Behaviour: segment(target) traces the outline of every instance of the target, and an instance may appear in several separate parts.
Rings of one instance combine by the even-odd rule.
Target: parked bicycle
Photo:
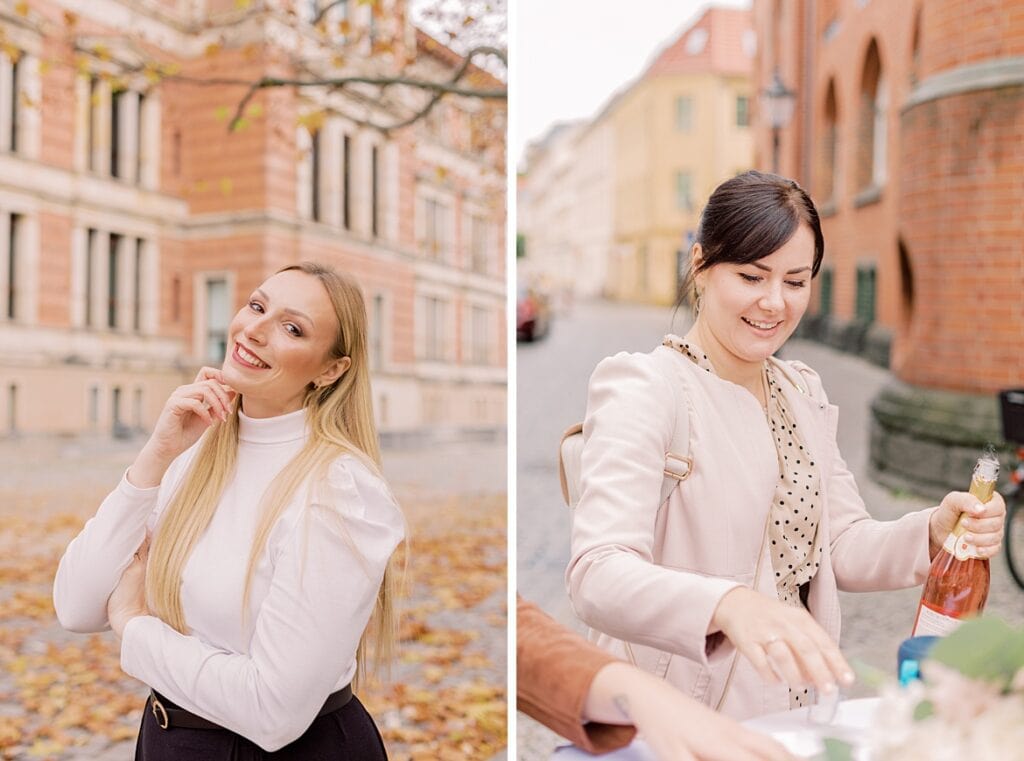
[[[1017,445],[1016,462],[1009,476],[1009,482],[1003,493],[1007,507],[1004,542],[1009,571],[1013,579],[1020,588],[1024,591],[1024,388],[1000,392],[1000,399],[1003,433],[1004,440]]]

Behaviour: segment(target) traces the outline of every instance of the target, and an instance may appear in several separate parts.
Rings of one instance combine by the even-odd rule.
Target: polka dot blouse
[[[780,474],[770,512],[768,526],[768,545],[779,599],[788,605],[801,606],[800,587],[810,582],[819,568],[823,549],[818,529],[821,517],[820,480],[819,470],[805,448],[770,363],[765,362],[769,400],[765,412],[776,448]],[[679,351],[700,367],[710,373],[715,372],[710,360],[694,345],[674,336],[666,336],[664,344]],[[808,704],[808,690],[790,688],[791,709]]]

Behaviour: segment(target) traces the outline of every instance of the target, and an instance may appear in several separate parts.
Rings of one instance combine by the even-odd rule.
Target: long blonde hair
[[[327,291],[339,321],[339,332],[328,359],[350,358],[351,366],[332,384],[307,389],[304,400],[310,434],[304,446],[273,481],[261,499],[261,511],[248,562],[242,605],[244,616],[255,569],[273,527],[301,485],[313,474],[313,483],[325,476],[328,465],[341,454],[352,454],[380,474],[380,452],[372,408],[367,352],[367,320],[363,297],[357,283],[333,269],[317,263],[303,262],[277,271],[299,271],[317,278]],[[196,544],[212,520],[224,489],[234,470],[238,445],[240,399],[236,399],[227,421],[207,429],[190,468],[168,504],[152,543],[146,590],[152,612],[179,632],[187,632],[180,592],[183,569]],[[358,647],[356,681],[367,677],[368,649],[373,653],[373,664],[379,666],[390,662],[397,627],[392,603],[397,589],[393,557],[388,563],[371,618]]]

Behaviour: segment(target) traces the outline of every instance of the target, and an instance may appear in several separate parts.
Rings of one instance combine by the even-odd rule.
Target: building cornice
[[[933,75],[921,81],[910,94],[902,108],[904,112],[923,103],[965,93],[1014,86],[1024,85],[1024,57],[1018,56],[965,65]]]
[[[181,199],[115,180],[65,170],[15,154],[0,154],[0,190],[35,197],[40,203],[56,206],[49,211],[64,212],[74,209],[90,209],[105,213],[115,213],[162,227],[186,219],[187,203]]]
[[[181,370],[185,361],[185,346],[181,339],[158,336],[146,336],[109,330],[27,325],[20,322],[7,322],[0,325],[0,343],[4,348],[4,367],[49,367],[62,365],[117,370],[164,372]]]

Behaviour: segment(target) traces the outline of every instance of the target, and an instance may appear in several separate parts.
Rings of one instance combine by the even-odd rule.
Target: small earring
[[[695,289],[695,302],[694,306],[697,313],[699,313],[701,309],[703,296],[703,291],[700,289]]]

